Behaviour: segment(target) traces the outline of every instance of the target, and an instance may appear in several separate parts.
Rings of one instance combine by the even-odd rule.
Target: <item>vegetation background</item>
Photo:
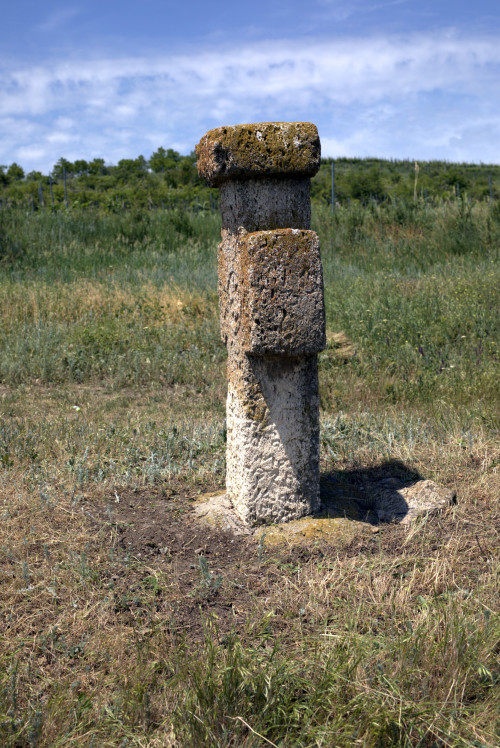
[[[122,159],[115,165],[106,164],[104,159],[96,158],[91,161],[59,159],[47,176],[35,170],[26,174],[20,165],[0,166],[0,199],[4,205],[32,207],[45,206],[62,207],[92,207],[118,212],[135,207],[153,209],[179,207],[185,209],[215,208],[218,198],[218,191],[207,187],[205,182],[197,176],[195,153],[183,156],[174,150],[161,147],[147,159],[142,155],[134,159]],[[500,198],[500,165],[453,163],[439,161],[420,162],[366,158],[323,159],[320,171],[312,181],[312,199],[319,203],[330,204],[332,197],[331,174],[333,162],[335,169],[335,199],[341,206],[355,200],[365,205],[370,202],[409,201],[419,197],[429,203],[464,197],[476,200]]]
[[[214,531],[209,537],[194,531],[190,511],[198,494],[224,487],[225,351],[217,332],[216,251],[220,230],[216,194],[199,183],[192,158],[159,149],[148,162],[141,158],[109,167],[99,162],[58,162],[50,178],[4,168],[0,193],[0,571],[2,588],[0,642],[0,743],[7,746],[434,746],[495,747],[500,739],[499,503],[499,375],[500,204],[497,195],[500,167],[442,164],[419,164],[365,160],[336,160],[336,210],[331,211],[331,163],[325,163],[313,183],[313,226],[321,238],[329,346],[320,356],[323,483],[333,481],[357,490],[368,472],[396,471],[402,478],[429,477],[457,491],[457,505],[410,528],[338,517],[336,534],[311,538],[290,547],[272,545],[270,532],[236,545]],[[154,522],[163,541],[151,541]]]

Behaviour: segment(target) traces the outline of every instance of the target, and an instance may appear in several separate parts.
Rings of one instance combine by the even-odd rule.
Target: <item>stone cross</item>
[[[320,166],[320,141],[314,124],[271,122],[218,128],[208,132],[196,147],[199,174],[219,189],[222,218],[222,240],[218,252],[218,274],[221,333],[228,350],[227,441],[226,492],[239,518],[252,525],[270,522],[285,522],[313,512],[319,508],[319,411],[317,355],[325,346],[325,319],[322,271],[317,234],[310,230],[310,179]]]

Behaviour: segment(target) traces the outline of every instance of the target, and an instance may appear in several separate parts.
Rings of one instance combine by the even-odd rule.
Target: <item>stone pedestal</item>
[[[237,514],[247,523],[286,522],[317,510],[319,506],[319,414],[317,354],[326,345],[322,273],[317,235],[310,230],[310,178],[319,169],[320,145],[316,127],[309,123],[261,123],[220,128],[208,132],[197,146],[198,171],[211,185],[220,187],[222,238],[218,257],[221,333],[228,350],[227,446],[227,493]]]

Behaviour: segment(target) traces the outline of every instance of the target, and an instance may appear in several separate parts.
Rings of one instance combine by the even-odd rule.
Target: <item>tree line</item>
[[[121,159],[116,165],[107,164],[103,158],[69,160],[60,157],[48,175],[34,170],[28,173],[17,163],[0,167],[0,200],[3,206],[25,206],[35,209],[51,207],[55,210],[66,207],[93,207],[113,212],[134,208],[140,209],[177,208],[216,209],[219,191],[211,189],[198,177],[195,152],[185,156],[170,148],[159,147],[148,159],[141,155],[136,158]],[[311,194],[313,201],[329,204],[344,205],[356,201],[364,206],[372,202],[424,200],[432,202],[457,199],[494,200],[500,196],[500,165],[453,163],[442,161],[421,162],[367,158],[323,159],[319,173],[312,179]]]

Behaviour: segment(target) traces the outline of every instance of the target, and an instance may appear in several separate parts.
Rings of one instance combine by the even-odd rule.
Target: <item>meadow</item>
[[[135,210],[118,215],[74,208],[57,212],[0,208],[0,743],[11,748],[50,746],[325,746],[494,748],[500,741],[499,495],[500,203],[459,200],[430,206],[424,201],[330,207],[313,203],[313,228],[319,232],[324,272],[329,347],[319,355],[323,476],[356,487],[367,473],[388,470],[432,479],[457,491],[457,504],[410,527],[345,521],[342,533],[282,546],[272,545],[266,535],[235,541],[223,534],[196,529],[190,510],[198,496],[224,487],[225,411],[225,350],[219,338],[216,261],[221,222],[214,211]]]

